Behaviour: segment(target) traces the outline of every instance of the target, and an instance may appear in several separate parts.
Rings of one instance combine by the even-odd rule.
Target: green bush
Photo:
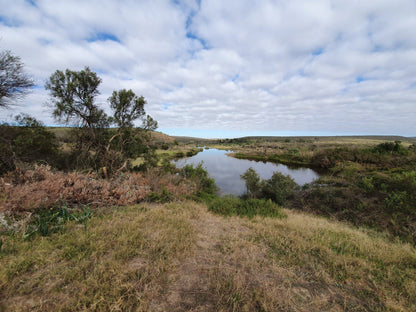
[[[190,179],[196,182],[198,188],[197,195],[200,196],[203,194],[215,194],[218,188],[215,183],[215,180],[210,177],[207,171],[203,167],[201,163],[194,167],[193,165],[189,164],[185,166],[179,170],[179,175],[185,178]]]
[[[285,204],[287,200],[293,198],[296,191],[300,188],[289,175],[284,175],[279,172],[274,172],[271,178],[267,180],[261,180],[258,174],[253,168],[249,168],[241,177],[245,181],[247,192],[243,197],[248,198],[258,198],[269,199],[280,205]]]
[[[276,203],[280,205],[284,205],[288,199],[293,198],[295,192],[299,186],[289,175],[285,175],[279,172],[274,172],[271,178],[267,180],[263,181],[262,186],[262,190],[261,190],[263,198],[270,199]]]
[[[253,199],[253,198],[245,200],[239,198],[231,197],[225,197],[221,198],[217,198],[213,200],[209,203],[209,210],[215,213],[227,216],[235,215],[242,216],[253,217],[257,215],[268,217],[272,217],[283,218],[287,216],[282,213],[279,207],[274,203],[270,200],[258,199]]]
[[[164,172],[174,173],[176,169],[176,168],[175,164],[171,163],[169,159],[167,158],[163,158],[161,164],[161,166]]]
[[[15,117],[18,126],[10,126],[6,124],[0,125],[0,151],[0,174],[16,169],[16,164],[20,162],[26,163],[41,162],[45,162],[49,164],[55,164],[59,156],[55,135],[44,127],[42,123],[31,117],[25,114],[21,114]]]
[[[392,142],[386,142],[379,144],[373,148],[373,151],[382,154],[384,154],[391,153],[389,154],[396,153],[404,155],[408,153],[408,152],[403,146],[401,143],[401,141],[395,141],[394,143]]]

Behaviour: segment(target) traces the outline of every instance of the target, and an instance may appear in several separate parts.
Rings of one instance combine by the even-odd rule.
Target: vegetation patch
[[[257,215],[267,217],[273,217],[282,218],[286,217],[286,216],[277,205],[270,200],[258,199],[250,199],[244,200],[239,198],[231,197],[223,197],[221,198],[217,198],[209,202],[208,206],[210,211],[219,214],[227,216],[235,215],[242,216],[246,216],[251,218]]]
[[[145,173],[128,173],[115,176],[110,179],[103,179],[95,174],[67,173],[52,170],[49,166],[36,166],[32,169],[12,172],[0,179],[0,192],[2,196],[0,203],[0,212],[15,212],[36,211],[42,208],[47,209],[53,208],[57,203],[63,201],[71,207],[82,205],[90,205],[94,207],[99,207],[119,205],[129,205],[145,201],[150,194],[170,194],[171,199],[177,199],[197,193],[196,184],[190,179],[186,180],[177,175],[157,169],[149,170]]]
[[[55,206],[48,209],[42,207],[31,219],[29,223],[26,227],[23,237],[26,239],[31,237],[37,234],[44,236],[50,235],[50,234],[61,231],[63,229],[63,225],[69,221],[75,221],[83,224],[86,228],[86,222],[91,218],[92,214],[89,205],[83,207],[79,209],[69,209],[65,202],[58,202]]]

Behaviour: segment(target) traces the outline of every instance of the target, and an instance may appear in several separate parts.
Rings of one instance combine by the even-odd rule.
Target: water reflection
[[[180,159],[175,161],[176,166],[180,168],[188,164],[196,165],[202,162],[204,168],[206,168],[211,177],[215,179],[217,185],[223,194],[229,194],[240,195],[245,192],[245,186],[244,182],[240,177],[247,169],[251,167],[264,179],[269,179],[275,171],[291,176],[300,186],[311,182],[320,177],[317,173],[311,169],[307,168],[299,168],[293,169],[281,164],[277,164],[266,162],[259,162],[234,158],[226,155],[226,151],[214,149],[208,149],[192,157]]]

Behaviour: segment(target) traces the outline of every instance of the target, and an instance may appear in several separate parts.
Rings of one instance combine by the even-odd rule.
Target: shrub
[[[240,177],[245,180],[247,192],[243,197],[252,198],[258,198],[269,199],[280,205],[283,205],[289,199],[293,197],[295,192],[299,187],[289,175],[284,175],[279,172],[274,172],[271,178],[267,180],[261,180],[258,174],[253,168],[250,168]]]
[[[274,217],[283,218],[287,216],[282,213],[279,207],[274,203],[270,200],[257,199],[253,199],[253,198],[245,200],[233,197],[224,197],[222,198],[217,198],[213,200],[209,203],[209,210],[215,213],[227,216],[235,215],[242,216],[253,217],[257,215],[268,217]]]
[[[163,172],[155,169],[149,170],[144,174],[140,173],[120,174],[109,179],[103,179],[93,174],[70,173],[56,172],[45,166],[36,166],[34,170],[16,171],[5,176],[0,181],[0,192],[4,197],[0,202],[0,211],[36,211],[42,207],[48,209],[54,206],[61,199],[71,206],[90,204],[94,207],[130,205],[146,200],[149,194],[153,192],[161,194],[164,189],[177,199],[197,193],[196,183],[191,180],[184,179],[178,175]]]
[[[15,169],[18,163],[46,162],[50,164],[55,163],[58,158],[58,152],[55,135],[44,127],[42,123],[27,115],[22,114],[15,117],[15,119],[19,126],[10,126],[6,124],[0,125],[0,151],[0,174]]]
[[[374,190],[373,179],[373,177],[362,177],[362,179],[359,184],[359,186],[365,190],[365,191],[370,192]]]
[[[298,187],[298,185],[289,175],[285,175],[279,172],[274,172],[271,178],[267,180],[262,183],[262,197],[264,198],[273,200],[276,204],[283,205],[289,199],[293,197],[295,191]]]
[[[401,143],[401,141],[395,141],[394,143],[392,142],[386,142],[379,144],[373,148],[373,151],[378,153],[383,154],[389,153],[391,154],[393,153],[404,154],[402,155],[407,154],[408,151],[405,149]]]
[[[185,166],[179,170],[179,175],[187,179],[194,181],[197,185],[197,195],[199,196],[203,194],[213,194],[217,191],[217,187],[214,179],[210,178],[208,173],[202,166],[202,162],[195,167],[189,164]]]
[[[174,195],[169,191],[164,188],[162,188],[162,192],[161,193],[155,192],[150,193],[147,198],[149,201],[153,202],[164,203],[172,201],[174,199]]]

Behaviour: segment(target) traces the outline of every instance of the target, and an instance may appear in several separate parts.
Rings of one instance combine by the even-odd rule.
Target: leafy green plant
[[[76,212],[77,211],[71,212],[67,206],[65,202],[58,202],[54,207],[47,209],[42,207],[35,215],[31,222],[27,227],[24,234],[24,238],[27,239],[31,237],[36,234],[43,236],[47,236],[53,233],[58,232],[62,229],[63,224],[73,219],[75,222],[82,223],[86,226],[86,222],[90,219],[92,215],[90,210],[89,205],[83,207],[80,211]]]
[[[389,210],[393,211],[401,209],[406,203],[406,200],[407,194],[404,190],[403,192],[393,192],[390,194],[388,196],[385,200],[385,207]]]
[[[18,126],[10,126],[6,124],[0,124],[0,152],[0,174],[14,170],[18,163],[22,163],[45,162],[51,164],[55,164],[59,158],[59,154],[56,142],[56,138],[54,134],[46,129],[46,127],[40,122],[26,114],[20,114],[14,117]]]
[[[168,172],[173,173],[175,172],[176,168],[175,164],[171,163],[169,159],[167,158],[162,158],[161,165],[162,168],[164,172]]]

